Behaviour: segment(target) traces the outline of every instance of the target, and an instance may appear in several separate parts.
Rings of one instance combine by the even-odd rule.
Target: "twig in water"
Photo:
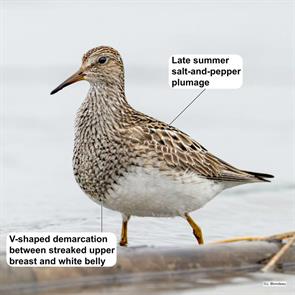
[[[295,241],[295,235],[293,235],[293,237],[289,239],[287,243],[274,255],[271,259],[261,270],[263,272],[267,272],[272,271],[279,260],[287,251],[292,245]]]
[[[294,237],[295,236],[295,232],[294,231],[292,232],[287,232],[270,236],[266,237],[250,237],[252,236],[232,238],[223,240],[220,240],[212,242],[213,243],[227,243],[245,241],[269,241],[282,240]]]

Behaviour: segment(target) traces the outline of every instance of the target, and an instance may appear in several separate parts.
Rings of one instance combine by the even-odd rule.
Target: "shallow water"
[[[290,230],[294,227],[294,185],[292,181],[292,164],[290,160],[292,143],[292,118],[289,114],[288,88],[272,88],[265,99],[269,107],[266,111],[263,101],[255,104],[256,97],[263,97],[264,90],[257,87],[253,87],[232,92],[220,92],[220,97],[214,92],[207,91],[191,109],[176,121],[175,125],[190,134],[218,156],[244,169],[272,173],[276,177],[272,183],[245,185],[224,192],[193,215],[203,229],[207,241],[241,235],[267,235]],[[33,86],[23,81],[16,87],[12,84],[7,84],[4,114],[4,124],[1,125],[5,141],[4,159],[5,167],[1,221],[1,238],[9,231],[55,231],[59,230],[80,231],[91,231],[100,230],[100,208],[83,194],[73,178],[71,163],[73,139],[73,123],[76,110],[87,89],[86,85],[75,85],[54,96],[49,96],[49,91],[56,82],[51,79],[46,83],[42,80],[35,84],[33,93],[29,93]],[[130,223],[130,245],[162,245],[181,246],[195,243],[189,227],[182,218],[141,218],[133,217]],[[185,105],[183,98],[189,101],[197,91],[173,92],[156,84],[153,88],[142,94],[139,87],[131,84],[128,88],[131,103],[140,109],[161,119],[168,121]],[[104,230],[114,232],[119,236],[121,218],[118,213],[104,209]],[[284,105],[275,99],[277,91],[287,97]],[[225,108],[220,112],[211,110],[221,103],[232,107]],[[161,99],[154,98],[152,102],[145,97],[158,95]],[[168,100],[173,101],[167,106]],[[37,73],[31,70],[32,75]]]

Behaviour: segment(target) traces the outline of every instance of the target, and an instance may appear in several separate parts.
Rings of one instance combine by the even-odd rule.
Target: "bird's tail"
[[[242,171],[253,176],[257,179],[261,181],[268,182],[269,182],[271,181],[267,179],[269,178],[274,178],[274,176],[269,174],[263,173],[254,172],[246,171]]]

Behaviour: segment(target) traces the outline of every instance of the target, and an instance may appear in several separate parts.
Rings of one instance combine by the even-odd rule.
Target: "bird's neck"
[[[76,125],[77,129],[85,130],[85,129],[90,127],[94,130],[97,129],[100,134],[109,135],[117,131],[126,125],[129,117],[133,110],[127,102],[125,95],[124,88],[121,84],[113,85],[102,85],[92,84],[87,96],[82,105],[78,113]]]

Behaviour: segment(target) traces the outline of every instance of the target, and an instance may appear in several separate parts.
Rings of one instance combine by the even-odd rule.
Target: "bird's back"
[[[153,158],[155,162],[162,163],[162,168],[171,169],[181,172],[186,172],[195,173],[199,176],[211,180],[223,182],[230,186],[251,182],[267,181],[274,176],[268,174],[245,171],[237,168],[220,159],[209,152],[200,144],[188,135],[176,128],[158,120],[135,111],[133,115],[133,122],[128,129],[127,134],[133,140],[135,149],[142,149],[142,155],[150,153],[154,154]]]

